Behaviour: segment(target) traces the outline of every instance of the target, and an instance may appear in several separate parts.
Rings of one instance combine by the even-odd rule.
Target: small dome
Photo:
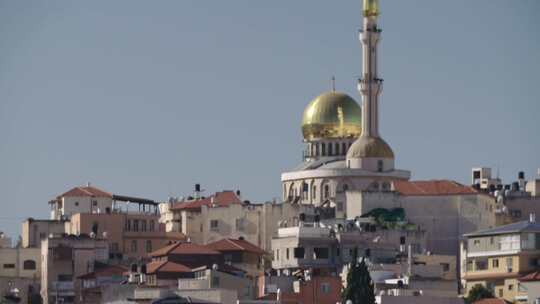
[[[361,136],[352,144],[347,153],[347,159],[352,158],[394,158],[394,153],[390,147],[383,139],[379,137],[375,137]]]
[[[320,138],[355,138],[359,136],[361,132],[361,109],[357,102],[349,96],[343,93],[333,91],[324,93],[312,100],[304,110],[302,122],[302,131],[304,139],[309,140]]]

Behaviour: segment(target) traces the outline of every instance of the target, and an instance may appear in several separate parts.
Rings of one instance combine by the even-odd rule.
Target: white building
[[[104,213],[113,209],[113,195],[107,192],[92,186],[89,184],[86,186],[82,186],[76,187],[58,196],[49,202],[51,209],[51,214],[50,218],[53,220],[69,219],[71,215],[78,213]]]
[[[379,118],[378,109],[383,80],[378,77],[378,58],[377,45],[382,31],[377,24],[378,11],[364,15],[363,28],[359,37],[363,47],[362,77],[358,81],[358,90],[362,98],[362,110],[354,100],[345,94],[333,91],[322,94],[311,101],[304,111],[302,122],[303,139],[306,144],[303,163],[295,169],[281,175],[283,197],[284,201],[297,202],[319,206],[331,206],[336,208],[336,218],[346,218],[346,199],[345,192],[349,190],[389,189],[392,180],[409,180],[410,171],[395,169],[395,156],[390,146],[384,141],[379,133]]]

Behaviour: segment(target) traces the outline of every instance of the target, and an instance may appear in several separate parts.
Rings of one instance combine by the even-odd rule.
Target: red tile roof
[[[221,207],[228,206],[234,204],[242,204],[242,202],[239,198],[234,191],[225,191],[221,192],[218,192],[211,196],[201,199],[191,201],[176,203],[170,210],[191,210],[195,211],[199,210],[203,206],[208,206],[212,204],[212,203],[216,205]]]
[[[473,302],[473,304],[505,304],[510,303],[502,299],[494,298],[489,298],[487,299],[483,299]]]
[[[170,255],[220,255],[221,253],[217,251],[213,250],[206,246],[187,242],[178,242],[167,246],[150,253],[150,256],[155,257]]]
[[[539,270],[532,272],[519,278],[519,281],[540,281],[540,270]]]
[[[260,255],[267,254],[264,250],[253,244],[249,242],[244,240],[227,238],[222,240],[207,244],[208,247],[217,251],[223,252],[230,251],[243,251],[253,253]]]
[[[147,264],[147,273],[149,274],[153,274],[158,272],[165,273],[163,272],[170,273],[189,273],[194,271],[190,268],[184,265],[168,261],[156,261]]]
[[[92,272],[82,275],[77,278],[82,279],[94,279],[98,277],[105,277],[120,276],[124,274],[128,269],[121,266],[115,265],[107,265]]]
[[[76,187],[60,195],[59,197],[105,197],[112,198],[112,194],[92,186],[84,186],[86,187],[80,186],[82,187]]]
[[[472,187],[463,185],[454,181],[446,180],[431,180],[427,181],[393,181],[395,191],[403,195],[410,196],[424,196],[447,195],[459,195],[476,194],[481,193]]]

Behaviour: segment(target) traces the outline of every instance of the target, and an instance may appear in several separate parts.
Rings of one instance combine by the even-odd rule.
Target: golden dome
[[[361,136],[352,144],[347,153],[347,159],[352,158],[394,158],[394,154],[391,148],[382,138],[378,137],[365,136]]]
[[[302,131],[304,139],[309,140],[317,138],[337,138],[358,137],[361,132],[361,111],[360,107],[354,99],[343,93],[333,91],[324,93],[312,100],[304,110],[302,122]]]

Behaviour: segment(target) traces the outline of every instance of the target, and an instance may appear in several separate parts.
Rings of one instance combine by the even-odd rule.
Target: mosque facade
[[[410,171],[395,169],[395,155],[389,144],[379,134],[379,98],[382,91],[383,80],[378,76],[378,43],[382,32],[377,23],[379,12],[378,1],[366,0],[363,7],[363,29],[360,33],[360,41],[362,45],[362,76],[358,81],[358,89],[362,102],[362,107],[351,96],[334,90],[319,95],[308,104],[304,111],[302,121],[302,133],[305,146],[302,163],[290,171],[281,174],[283,200],[292,203],[311,204],[317,207],[335,207],[335,218],[346,218],[346,191],[363,191],[384,192],[391,191],[393,181],[407,181],[410,177]]]

